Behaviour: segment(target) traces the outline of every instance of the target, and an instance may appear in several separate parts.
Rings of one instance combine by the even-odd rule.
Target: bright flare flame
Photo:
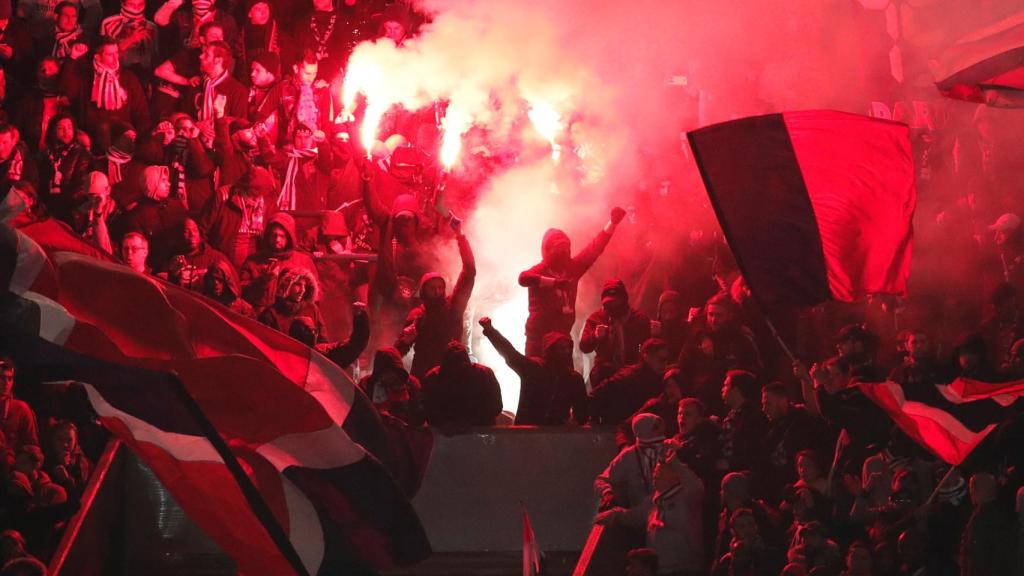
[[[444,135],[440,154],[441,160],[445,168],[450,170],[457,160],[462,148],[462,137],[472,124],[473,119],[467,110],[453,103],[449,103],[442,124]]]
[[[481,335],[474,351],[477,361],[491,368],[499,382],[504,410],[514,413],[518,410],[521,383],[519,376],[513,371],[486,338]],[[525,353],[525,334],[523,330],[528,314],[528,303],[526,290],[519,290],[514,298],[503,303],[491,311],[490,316],[494,325],[512,344],[519,351]]]
[[[364,114],[363,122],[360,133],[361,140],[366,150],[367,157],[372,159],[374,146],[380,121],[386,111],[386,107],[375,101],[369,101]]]
[[[564,128],[560,114],[551,106],[542,102],[533,104],[528,112],[528,116],[535,130],[546,140],[550,143],[552,151],[552,160],[558,162],[561,152],[561,146],[557,141],[557,136],[561,133]]]

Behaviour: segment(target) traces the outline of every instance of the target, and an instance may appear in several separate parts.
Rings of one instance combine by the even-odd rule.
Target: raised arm
[[[487,317],[483,317],[479,321],[482,328],[482,333],[491,343],[498,352],[505,360],[507,365],[514,370],[518,374],[522,375],[524,370],[529,366],[530,362],[528,358],[517,350],[497,329],[493,327],[491,319]]]
[[[326,354],[329,359],[340,367],[344,368],[355,362],[364,351],[368,343],[370,335],[370,324],[365,304],[356,302],[352,307],[352,331],[348,339],[343,343],[333,345],[326,350]]]
[[[606,248],[614,232],[626,214],[625,210],[619,207],[615,207],[611,211],[609,220],[595,238],[577,255],[573,259],[575,270],[578,276],[582,276],[596,261]]]
[[[154,15],[154,22],[160,26],[169,26],[172,15],[183,5],[183,0],[168,0],[167,2],[160,6]]]
[[[364,207],[372,221],[382,226],[390,215],[388,210],[380,200],[379,196],[374,188],[374,168],[371,162],[362,158],[357,161],[360,175],[360,182],[364,203]]]
[[[452,308],[460,319],[465,313],[475,283],[476,269],[475,259],[470,245],[467,238],[462,232],[462,223],[454,219],[452,225],[456,232],[456,238],[462,263],[462,269],[452,293]]]

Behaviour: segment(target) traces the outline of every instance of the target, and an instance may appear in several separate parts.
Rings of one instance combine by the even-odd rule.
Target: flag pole
[[[176,373],[172,372],[179,393],[186,407],[197,420],[206,437],[212,444],[224,462],[253,512],[282,554],[288,561],[298,576],[310,576],[298,553],[282,527],[273,514],[265,500],[242,467],[234,453],[195,400],[188,391]]]
[[[957,465],[951,465],[940,481],[937,484],[935,488],[931,493],[929,497],[926,501],[922,506],[923,507],[929,506],[934,501],[943,485],[951,476],[953,472],[957,469]]]

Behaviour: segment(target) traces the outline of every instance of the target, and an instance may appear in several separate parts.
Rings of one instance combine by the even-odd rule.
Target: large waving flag
[[[916,204],[913,164],[907,125],[834,111],[802,111],[753,117],[712,125],[687,134],[708,193],[727,240],[753,293],[766,308],[805,308],[828,300],[851,301],[876,293],[905,294],[912,249],[912,219]]]
[[[340,368],[304,345],[258,323],[236,315],[217,304],[154,278],[138,275],[123,266],[74,252],[54,251],[47,254],[30,237],[5,227],[0,230],[0,276],[13,292],[37,305],[39,335],[68,349],[106,362],[174,373],[243,469],[309,574],[332,574],[342,570],[378,569],[415,562],[430,554],[429,543],[410,504],[377,458],[388,459],[388,437],[370,403]],[[235,560],[241,573],[252,574],[292,574],[299,570],[275,542],[230,468],[231,462],[176,411],[176,418],[161,417],[162,394],[111,395],[94,386],[89,400],[111,430],[136,450],[191,517]],[[49,236],[61,232],[46,228],[42,245],[65,246]]]
[[[1001,107],[1024,107],[1024,10],[962,38],[945,51],[939,61],[936,72],[936,86],[945,96]]]
[[[972,391],[965,388],[966,381],[957,380],[951,385],[901,387],[898,383],[860,384],[861,391],[884,410],[901,430],[920,445],[951,465],[960,465],[971,453],[1009,414],[1004,400],[1024,395],[1024,386],[1002,386],[993,384],[983,385],[988,389]]]

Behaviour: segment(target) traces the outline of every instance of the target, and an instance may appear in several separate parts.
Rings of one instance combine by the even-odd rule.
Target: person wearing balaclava
[[[585,354],[595,353],[594,364],[590,374],[590,387],[596,387],[622,367],[636,363],[639,359],[641,346],[650,336],[651,321],[644,313],[630,306],[625,285],[621,279],[613,278],[604,283],[601,294],[601,307],[589,316],[584,326],[580,340],[580,351]]]
[[[120,231],[138,231],[144,233],[150,240],[150,261],[155,270],[162,270],[177,244],[177,239],[188,211],[179,198],[169,196],[170,190],[169,170],[166,166],[153,165],[145,168],[142,172],[140,179],[144,195],[133,208],[126,213],[118,222],[116,229]]]
[[[618,526],[631,531],[641,538],[644,533],[655,490],[654,477],[657,466],[668,458],[673,444],[666,442],[663,419],[653,414],[638,414],[631,420],[635,443],[621,451],[595,480],[594,490],[599,500],[599,513],[595,520],[597,524]]]
[[[499,384],[492,370],[484,365],[472,362],[464,344],[452,340],[447,346],[444,355],[438,366],[430,370],[422,382],[425,407],[429,424],[434,427],[450,430],[460,430],[473,426],[493,426],[503,407]]]
[[[483,334],[503,358],[508,366],[519,376],[521,381],[519,402],[515,419],[515,425],[551,426],[568,424],[571,420],[579,425],[587,423],[589,416],[586,387],[583,378],[575,369],[573,363],[573,340],[567,335],[556,332],[549,332],[542,340],[542,355],[529,357],[522,354],[494,327],[490,318],[484,317],[479,320]]]
[[[401,354],[393,348],[387,347],[378,350],[374,356],[372,373],[362,378],[358,384],[379,412],[389,414],[410,426],[420,426],[426,422],[422,404],[422,393],[419,381],[406,371],[402,363]]]
[[[379,172],[373,163],[363,158],[359,162],[363,203],[368,219],[378,231],[377,243],[378,261],[369,289],[371,312],[379,328],[374,337],[376,342],[391,344],[400,330],[409,312],[414,306],[418,290],[418,282],[424,274],[435,268],[433,254],[422,240],[421,219],[418,200],[413,194],[399,193],[392,202],[389,209],[381,200],[381,189],[388,184],[388,176]]]
[[[557,229],[549,229],[544,235],[542,243],[542,261],[531,268],[522,272],[519,277],[519,285],[528,288],[529,300],[529,314],[526,325],[526,355],[539,355],[542,350],[541,340],[548,332],[556,332],[568,335],[576,319],[576,297],[579,281],[603,252],[615,230],[626,214],[622,208],[616,207],[611,211],[610,220],[586,248],[575,256],[571,255],[571,241],[566,233]]]
[[[410,312],[406,320],[405,328],[394,345],[404,355],[414,348],[411,373],[422,381],[428,371],[439,364],[444,356],[446,347],[450,341],[461,341],[464,330],[464,317],[475,281],[476,272],[475,259],[467,238],[462,231],[462,221],[452,218],[451,225],[455,233],[462,265],[459,277],[450,295],[446,295],[446,285],[444,277],[437,273],[427,273],[421,278],[419,294],[421,303]]]

